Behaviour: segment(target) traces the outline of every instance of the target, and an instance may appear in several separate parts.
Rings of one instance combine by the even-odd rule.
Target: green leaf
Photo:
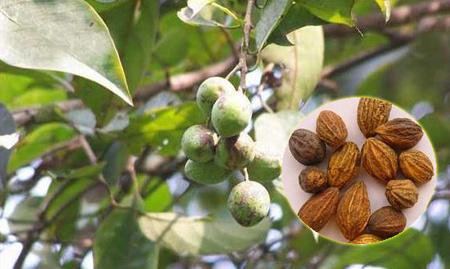
[[[224,254],[245,249],[264,240],[267,232],[270,227],[270,222],[267,218],[252,228],[246,228],[241,226],[231,219],[214,219],[211,217],[188,217],[173,213],[149,213],[139,218],[138,222],[142,231],[149,239],[158,243],[172,250],[180,255],[195,255]]]
[[[344,24],[349,26],[353,26],[353,22],[351,12],[356,0],[342,0],[338,1],[322,0],[299,0],[298,3],[306,8],[310,12],[321,19],[333,23]]]
[[[37,1],[29,0],[20,1],[6,0],[0,4],[0,59],[10,65],[24,68],[60,71],[74,74],[96,82],[108,89],[128,103],[133,104],[128,90],[125,75],[119,57],[106,26],[94,9],[82,0]],[[36,18],[39,18],[39,23],[36,23]]]
[[[384,15],[385,17],[385,21],[388,22],[390,18],[391,12],[391,1],[389,0],[375,0],[376,4],[377,4]]]
[[[104,167],[103,171],[103,175],[107,183],[111,186],[115,186],[119,179],[127,164],[129,154],[128,150],[124,144],[119,142],[113,142],[107,150],[103,159],[106,161],[106,165]]]
[[[395,269],[426,268],[428,263],[432,260],[434,253],[432,244],[428,237],[427,237],[417,230],[410,228],[400,235],[385,242],[379,244],[362,246],[348,247],[345,252],[339,254],[336,261],[338,261],[331,268],[343,269],[352,264],[363,264],[367,265],[380,266],[384,268]]]
[[[162,212],[167,210],[172,203],[172,195],[169,188],[167,184],[164,180],[154,177],[150,179],[150,184],[148,184],[147,190],[149,194],[143,198],[144,202],[144,210],[147,212]]]
[[[291,33],[287,36],[290,42],[295,45],[289,47],[271,44],[262,51],[261,56],[265,61],[280,64],[285,67],[281,87],[276,90],[278,101],[278,109],[297,109],[301,100],[307,98],[315,88],[320,78],[323,63],[324,45],[324,41],[322,28],[317,26],[308,26],[299,29]]]
[[[34,222],[38,220],[38,212],[39,208],[43,201],[43,197],[35,197],[31,196],[26,198],[21,201],[15,206],[13,211],[9,217],[8,224],[8,228],[12,231],[19,231],[33,228],[32,227]],[[25,222],[15,222],[12,220],[20,220]]]
[[[219,4],[214,0],[187,0],[187,7],[182,8],[177,14],[180,20],[188,24],[195,25],[211,26],[215,26],[227,28],[235,28],[240,26],[240,20],[232,11],[225,7]]]
[[[49,172],[50,176],[51,176],[56,179],[61,180],[70,180],[89,177],[90,178],[100,175],[105,165],[104,161],[100,163],[79,168],[75,169],[73,169],[73,168],[61,171],[53,171]]]
[[[291,4],[291,1],[287,0],[272,0],[266,4],[264,8],[261,12],[260,18],[256,24],[255,31],[255,37],[257,50],[260,51],[265,44],[269,36],[275,28],[281,19],[283,14],[287,11]]]
[[[179,106],[168,107],[150,110],[141,115],[136,115],[130,118],[130,125],[121,134],[121,138],[129,147],[132,152],[137,153],[147,144],[155,147],[162,155],[176,155],[180,148],[181,138],[185,130],[192,125],[203,123],[205,119],[203,114],[194,102],[187,102]]]
[[[17,145],[11,157],[7,171],[11,172],[22,166],[27,164],[39,157],[58,143],[66,141],[74,137],[75,133],[71,127],[65,124],[59,123],[50,123],[41,125],[26,135]]]
[[[93,249],[94,253],[94,267],[99,269],[108,268],[147,269],[158,268],[158,255],[159,251],[157,246],[146,238],[141,232],[136,222],[136,213],[130,210],[116,209],[103,221],[100,227],[96,232]]]

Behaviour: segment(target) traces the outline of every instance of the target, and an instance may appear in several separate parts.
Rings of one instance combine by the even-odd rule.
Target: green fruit
[[[256,150],[254,159],[247,167],[248,174],[250,179],[257,180],[269,181],[278,178],[281,174],[281,163],[280,159],[274,156],[269,155],[265,154],[258,150]]]
[[[182,149],[188,158],[197,162],[206,162],[210,161],[214,158],[215,150],[215,146],[217,142],[217,135],[212,131],[204,126],[200,125],[195,125],[188,128],[183,135],[182,139],[181,144]]]
[[[255,143],[249,135],[245,133],[242,133],[238,136],[226,138],[220,138],[219,142],[216,149],[215,162],[220,166],[231,170],[240,169],[245,167],[254,159],[255,153]]]
[[[199,87],[196,96],[196,100],[199,107],[204,113],[206,116],[210,116],[212,108],[214,104],[220,96],[224,93],[231,93],[236,91],[233,85],[227,80],[223,78],[219,77],[212,77],[205,80]]]
[[[253,181],[244,181],[233,187],[228,198],[227,205],[231,214],[236,221],[243,226],[252,226],[260,222],[268,213],[270,205],[270,197],[268,191],[260,183]]]
[[[212,161],[205,163],[201,163],[190,160],[188,160],[185,165],[185,174],[187,178],[198,183],[205,184],[214,184],[219,183],[223,181],[230,175],[231,171],[218,166]]]
[[[212,109],[211,120],[214,127],[220,136],[227,137],[236,136],[246,128],[250,122],[252,114],[251,104],[248,98],[242,93],[235,92],[231,94],[224,94],[217,100]]]

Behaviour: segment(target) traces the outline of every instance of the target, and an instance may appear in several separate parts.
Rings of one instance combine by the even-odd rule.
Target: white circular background
[[[304,117],[298,125],[296,129],[301,128],[310,130],[315,132],[316,126],[316,120],[320,112],[324,110],[330,110],[340,115],[346,125],[348,132],[347,141],[351,141],[357,144],[360,150],[363,144],[366,139],[361,132],[357,123],[357,109],[360,97],[353,97],[341,99],[327,103],[323,105]],[[288,147],[286,147],[283,158],[282,168],[282,179],[286,196],[294,212],[297,213],[303,204],[310,198],[312,194],[304,192],[300,187],[298,181],[298,175],[306,167],[294,159]],[[434,168],[434,176],[429,182],[418,187],[419,193],[418,201],[412,208],[401,211],[405,214],[407,220],[407,227],[414,223],[425,211],[434,192],[436,181],[436,159],[434,151],[428,135],[424,133],[423,137],[413,149],[419,150],[425,153],[431,160]],[[361,167],[358,174],[352,181],[363,180],[367,187],[372,212],[380,208],[389,204],[385,196],[385,186],[373,178]],[[337,241],[348,242],[343,236],[336,225],[334,216],[329,222],[319,233],[324,236]],[[392,109],[390,115],[390,119],[397,118],[409,118],[415,120],[410,114],[396,106],[392,104]],[[331,154],[331,150],[327,145],[327,158],[316,167],[326,170],[329,158]],[[404,178],[399,171],[397,178]]]

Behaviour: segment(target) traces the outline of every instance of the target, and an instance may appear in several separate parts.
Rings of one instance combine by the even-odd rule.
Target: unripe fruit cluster
[[[254,180],[268,181],[277,178],[281,172],[281,164],[278,159],[267,156],[256,148],[253,140],[247,133],[243,132],[250,123],[252,115],[252,111],[250,101],[241,91],[237,91],[228,80],[218,77],[207,78],[199,87],[196,96],[196,103],[208,119],[208,126],[202,125],[194,125],[187,129],[182,137],[181,146],[188,159],[185,166],[185,174],[187,178],[201,184],[215,184],[223,181],[230,177],[237,170],[247,169],[250,180],[242,182],[233,187],[228,199],[228,208],[231,214],[238,223],[244,226],[252,226],[258,223],[268,214],[270,203],[270,195],[263,185]]]

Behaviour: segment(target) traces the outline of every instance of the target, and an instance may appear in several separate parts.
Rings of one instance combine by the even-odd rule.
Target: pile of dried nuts
[[[360,151],[355,143],[346,140],[348,132],[344,122],[340,116],[329,110],[322,111],[317,118],[316,127],[316,133],[305,129],[298,129],[294,131],[289,140],[289,148],[294,158],[302,164],[308,166],[299,174],[299,185],[306,192],[314,194],[303,205],[297,214],[303,222],[313,229],[318,232],[327,224],[331,217],[335,215],[338,228],[346,239],[355,244],[367,244],[381,241],[402,232],[406,225],[406,218],[401,210],[413,207],[418,199],[418,190],[416,186],[430,181],[434,173],[432,162],[423,152],[411,149],[419,142],[423,135],[422,128],[412,120],[405,118],[396,118],[388,121],[392,105],[389,102],[373,98],[361,98],[358,105],[357,116],[357,123],[362,133],[367,139]],[[360,165],[375,179],[386,186],[385,196],[390,204],[371,213],[370,203],[366,185],[361,179],[351,183],[358,174]],[[332,148],[333,152],[329,160],[327,172],[313,166],[320,163],[326,158],[326,145]]]

